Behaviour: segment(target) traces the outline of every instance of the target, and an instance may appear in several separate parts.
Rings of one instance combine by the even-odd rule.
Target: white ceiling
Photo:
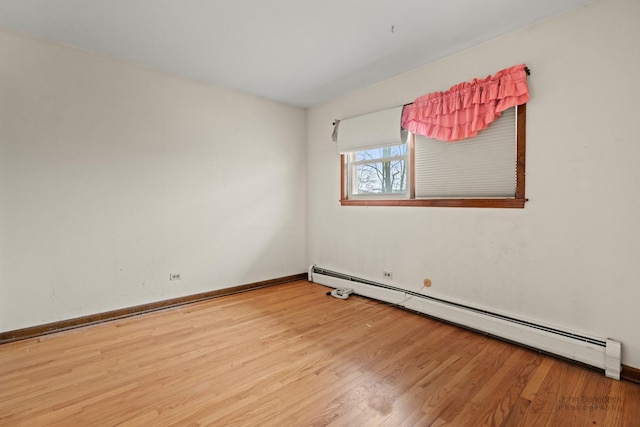
[[[84,49],[109,55],[200,81],[220,85],[298,106],[309,107],[435,60],[457,51],[592,1],[589,0],[250,0],[0,0],[0,27],[17,30]]]

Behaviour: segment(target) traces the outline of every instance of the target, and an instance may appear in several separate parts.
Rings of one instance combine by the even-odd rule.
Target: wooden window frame
[[[340,196],[340,205],[345,206],[402,206],[425,207],[459,207],[482,208],[523,208],[528,200],[525,195],[526,159],[526,103],[518,106],[517,110],[516,143],[516,192],[514,198],[475,198],[461,199],[457,198],[447,199],[415,199],[415,175],[414,171],[415,161],[414,137],[409,139],[409,157],[410,175],[408,193],[409,199],[367,199],[363,198],[349,199],[347,191],[347,159],[345,154],[340,154],[340,183],[341,187]]]

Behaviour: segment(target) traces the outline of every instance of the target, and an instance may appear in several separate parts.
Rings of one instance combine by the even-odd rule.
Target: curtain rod
[[[529,67],[525,66],[524,69],[525,72],[527,76],[529,76],[531,75],[531,71]],[[405,107],[409,105],[411,105],[415,102],[411,102],[409,103],[403,104],[402,107]],[[331,124],[334,126],[336,125],[336,121],[335,121]]]

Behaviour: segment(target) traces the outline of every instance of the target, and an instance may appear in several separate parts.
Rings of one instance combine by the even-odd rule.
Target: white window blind
[[[415,198],[515,198],[517,149],[516,138],[516,115],[515,107],[507,110],[485,130],[479,132],[478,136],[457,142],[446,142],[427,138],[422,136],[415,135]]]
[[[339,124],[337,145],[340,153],[345,153],[359,151],[386,146],[402,144],[401,125],[402,106],[393,108],[347,119],[341,120]]]

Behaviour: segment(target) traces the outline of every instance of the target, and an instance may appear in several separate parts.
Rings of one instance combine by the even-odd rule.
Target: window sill
[[[340,202],[341,206],[402,206],[425,207],[460,207],[483,208],[523,208],[528,199],[390,199],[386,200],[382,199],[371,200],[357,199],[342,199]]]

